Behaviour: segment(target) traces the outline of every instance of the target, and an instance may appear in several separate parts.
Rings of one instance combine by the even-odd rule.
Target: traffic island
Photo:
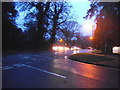
[[[86,63],[91,64],[103,66],[108,67],[120,69],[119,62],[118,63],[118,58],[108,57],[110,56],[96,54],[90,53],[77,53],[79,54],[74,54],[69,56],[68,58],[72,60],[73,60]]]

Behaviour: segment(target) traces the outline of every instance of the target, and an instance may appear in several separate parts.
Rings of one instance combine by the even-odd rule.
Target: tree
[[[19,29],[19,27],[23,30],[24,36],[24,45],[26,48],[35,49],[36,47],[36,49],[40,48],[38,49],[43,49],[47,47],[44,47],[43,48],[43,43],[44,45],[45,46],[46,45],[45,40],[45,35],[47,31],[47,27],[45,27],[46,25],[47,19],[46,15],[47,17],[47,13],[49,8],[49,1],[48,3],[44,2],[16,2],[15,4],[15,8],[19,13],[17,15],[16,19],[20,18],[19,17],[22,18],[22,22],[19,24],[23,26],[21,27],[16,21],[16,25]],[[20,17],[21,13],[23,13],[25,14]],[[25,28],[22,28],[23,27]]]
[[[50,3],[52,2],[38,2],[40,3],[36,4],[36,8],[38,9],[37,20],[38,24],[37,22],[37,27],[38,31],[37,32],[37,36],[38,40],[36,40],[40,43],[38,43],[39,47],[42,47],[43,49],[43,43],[45,47],[46,44],[47,46],[47,43],[45,37],[45,36],[48,31],[47,32],[48,20],[47,22],[48,16],[47,18],[49,7],[50,9]]]
[[[91,4],[91,8],[88,10],[86,18],[90,18],[94,16],[95,15],[96,15],[97,27],[94,34],[94,44],[95,44],[94,46],[98,49],[105,51],[105,49],[107,53],[111,53],[112,51],[112,47],[116,45],[120,45],[120,42],[118,40],[120,32],[118,29],[118,15],[120,11],[118,7],[119,3],[115,2],[92,2]],[[108,47],[105,47],[106,46]]]
[[[36,16],[38,13],[37,8],[34,6],[38,3],[30,2],[15,2],[14,6],[16,7],[14,9],[18,11],[18,12],[15,18],[16,19],[15,23],[17,28],[19,28],[24,32],[22,33],[24,38],[23,41],[24,43],[22,44],[23,48],[30,49],[37,49],[39,45],[38,46],[38,42],[37,39],[38,41],[37,34],[38,36],[37,31],[37,20]],[[20,21],[21,20],[23,21]]]
[[[25,49],[33,49],[35,48],[44,49],[48,48],[51,44],[53,44],[56,38],[56,33],[60,28],[60,24],[61,24],[67,21],[68,17],[69,7],[67,3],[65,2],[18,2],[12,3],[8,2],[10,3],[5,3],[3,6],[3,23],[4,23],[3,27],[4,29],[3,34],[4,48],[13,49],[22,47],[20,48]],[[8,27],[5,26],[7,23]],[[22,17],[21,15],[22,13]],[[48,37],[49,35],[49,39]],[[11,9],[8,9],[9,8]],[[9,22],[6,22],[7,21]]]
[[[3,2],[2,5],[2,42],[3,50],[11,50],[20,48],[19,40],[21,40],[21,33],[20,29],[19,31],[17,30],[15,25],[14,22],[14,18],[16,15],[17,11],[15,10],[14,9],[14,3],[10,2]]]
[[[55,38],[56,34],[59,29],[61,24],[67,21],[69,17],[69,12],[70,12],[68,8],[70,8],[70,7],[67,2],[52,2],[50,6],[52,8],[50,8],[48,17],[49,17],[52,27],[52,29],[50,31],[51,39],[50,37],[50,42],[52,45],[55,41]]]
[[[78,39],[78,35],[77,35],[79,31],[80,33],[80,28],[79,30],[80,26],[78,23],[79,22],[73,21],[67,21],[65,22],[64,23],[60,25],[60,31],[58,32],[62,32],[62,37],[60,38],[64,38],[64,39],[69,46],[71,46],[71,44],[72,38],[76,38],[77,37]],[[58,36],[59,36],[59,35],[58,34]]]

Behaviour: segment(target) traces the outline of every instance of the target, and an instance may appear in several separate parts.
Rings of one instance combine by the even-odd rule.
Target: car
[[[69,47],[63,46],[54,46],[51,48],[55,51],[60,50],[69,50]]]
[[[92,49],[92,47],[87,47],[87,49]]]
[[[72,45],[71,50],[78,50],[81,49],[77,46],[73,46]]]
[[[113,53],[120,54],[120,46],[114,46],[112,49]]]

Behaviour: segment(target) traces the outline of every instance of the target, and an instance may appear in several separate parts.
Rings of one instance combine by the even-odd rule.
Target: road
[[[27,53],[20,53],[9,55],[3,56],[2,62],[3,60],[2,74],[2,87],[5,88],[118,88],[118,70],[104,67],[88,64],[83,63],[74,61],[68,59],[67,56],[77,52],[79,53],[84,52],[89,52],[92,50],[82,50],[78,51],[72,50],[69,50],[65,51],[59,51],[55,52],[51,51]]]

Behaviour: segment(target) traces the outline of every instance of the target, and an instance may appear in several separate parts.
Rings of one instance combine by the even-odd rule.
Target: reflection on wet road
[[[72,54],[79,53],[85,53],[93,51],[91,50],[83,49],[85,50],[79,49],[81,50],[65,50],[51,51],[39,53],[21,53],[13,55],[10,55],[3,57],[3,69],[2,67],[3,73],[3,88],[117,88],[118,86],[118,71],[116,70],[94,65],[82,63],[70,60],[67,57]]]
[[[107,82],[105,83],[109,82],[109,84],[117,86],[116,82],[118,82],[118,72],[115,70],[114,70],[107,68],[99,66],[88,64],[83,63],[69,60],[67,57],[68,56],[72,54],[81,53],[89,53],[93,50],[84,49],[86,50],[67,50],[67,53],[64,53],[64,51],[57,51],[58,54],[60,52],[56,58],[57,58],[59,59],[55,59],[54,62],[55,63],[54,67],[57,68],[65,70],[79,75],[92,79],[97,80],[103,82]],[[65,57],[62,57],[63,56]]]
[[[58,50],[54,51],[54,56],[55,54],[56,58],[65,58],[70,55],[80,53],[89,53],[93,50],[89,49],[80,49],[76,50]]]

